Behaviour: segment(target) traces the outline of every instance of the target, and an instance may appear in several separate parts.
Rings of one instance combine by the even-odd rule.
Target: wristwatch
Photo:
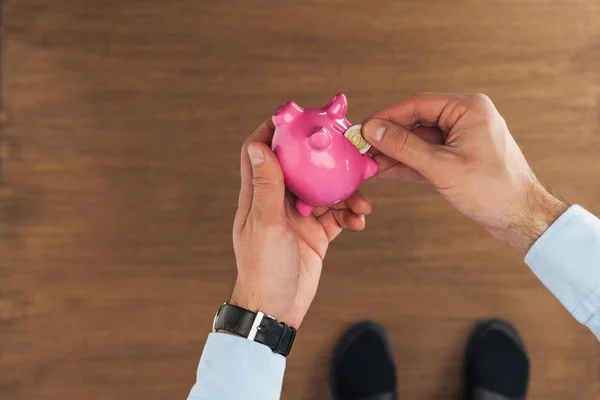
[[[267,346],[274,352],[287,357],[289,354],[296,335],[296,329],[278,321],[273,317],[260,311],[254,312],[245,309],[231,304],[224,303],[219,309],[214,318],[213,325],[213,332],[222,330],[232,334],[240,336]]]

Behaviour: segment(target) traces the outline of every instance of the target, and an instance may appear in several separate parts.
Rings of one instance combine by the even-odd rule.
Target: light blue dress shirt
[[[582,208],[576,205],[569,208],[535,243],[526,256],[525,261],[536,275],[554,294],[579,322],[589,327],[600,341],[600,220]],[[264,345],[235,336],[219,333],[212,333],[208,337],[197,372],[197,379],[187,399],[196,400],[279,400],[285,367],[285,358],[273,352]]]
[[[595,216],[579,206],[575,205],[571,207],[553,223],[551,227],[538,239],[526,256],[525,261],[536,275],[578,321],[588,327],[600,341],[600,220]]]

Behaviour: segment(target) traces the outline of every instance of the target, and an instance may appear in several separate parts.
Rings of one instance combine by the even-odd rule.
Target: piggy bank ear
[[[346,96],[341,93],[333,97],[329,102],[326,107],[326,111],[328,115],[337,119],[345,118],[348,107]]]
[[[284,103],[277,109],[273,115],[272,120],[275,126],[278,127],[291,122],[304,112],[302,108],[292,101],[289,101]]]

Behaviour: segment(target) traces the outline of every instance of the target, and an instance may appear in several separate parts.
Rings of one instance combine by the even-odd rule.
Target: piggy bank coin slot
[[[341,126],[337,125],[333,124],[335,125],[332,125],[333,129],[339,133],[343,135],[345,132],[345,128]]]

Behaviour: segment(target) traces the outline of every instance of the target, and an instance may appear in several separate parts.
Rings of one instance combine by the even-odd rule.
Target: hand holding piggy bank
[[[345,118],[348,106],[346,96],[338,93],[324,108],[302,108],[293,102],[286,102],[277,109],[272,118],[275,128],[272,147],[280,163],[288,190],[297,196],[296,209],[304,216],[310,215],[316,206],[331,206],[348,198],[358,189],[362,181],[374,176],[378,169],[377,163],[367,154],[362,154],[349,139],[344,136],[345,130],[352,125]]]

